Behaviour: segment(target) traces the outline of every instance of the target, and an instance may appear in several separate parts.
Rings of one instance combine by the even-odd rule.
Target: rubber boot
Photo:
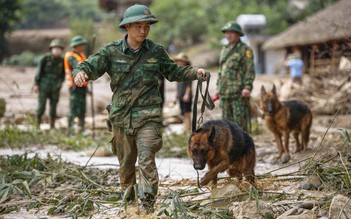
[[[51,119],[50,122],[50,129],[55,129],[55,119]]]

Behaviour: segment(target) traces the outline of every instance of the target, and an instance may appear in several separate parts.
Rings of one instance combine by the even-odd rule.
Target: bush
[[[3,64],[7,65],[20,66],[26,67],[31,66],[36,66],[40,58],[40,55],[35,54],[29,51],[25,51],[18,55],[13,55],[9,57],[4,59],[2,63]]]

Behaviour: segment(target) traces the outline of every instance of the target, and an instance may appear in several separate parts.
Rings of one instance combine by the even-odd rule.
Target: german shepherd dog
[[[227,170],[229,176],[238,178],[240,181],[244,176],[247,181],[254,185],[255,183],[254,169],[256,160],[255,146],[252,138],[236,124],[227,120],[212,120],[203,124],[202,127],[194,131],[191,135],[188,142],[188,154],[193,160],[193,167],[197,170],[203,170],[207,163],[208,167],[208,171],[200,181],[201,186],[207,185],[211,180],[215,188],[217,182],[217,177],[218,173],[223,172]]]
[[[265,88],[266,87],[262,86],[261,91],[261,96],[260,105],[264,112],[264,115],[267,126],[274,135],[278,148],[278,155],[277,159],[281,159],[282,163],[286,163],[290,160],[289,147],[289,135],[292,130],[293,134],[296,141],[296,146],[295,153],[307,149],[312,121],[313,116],[311,111],[309,107],[303,102],[295,100],[280,102],[278,98],[275,86],[273,85],[271,92],[266,92]],[[300,132],[302,136],[302,144],[300,144],[299,137]],[[282,141],[282,135],[284,140],[284,148]]]

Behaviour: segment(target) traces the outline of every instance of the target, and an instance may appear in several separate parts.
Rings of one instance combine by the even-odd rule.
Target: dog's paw
[[[281,161],[283,164],[288,162],[290,159],[290,155],[283,154],[282,158],[281,156]]]
[[[206,177],[201,178],[200,183],[201,186],[204,186],[208,184],[210,180],[205,176]]]

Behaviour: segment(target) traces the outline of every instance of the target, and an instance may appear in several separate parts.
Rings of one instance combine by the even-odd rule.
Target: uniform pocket
[[[158,64],[144,64],[143,81],[146,84],[157,84],[158,79],[159,69],[160,69]]]
[[[111,77],[111,85],[113,86],[119,84],[121,81],[126,75],[126,74],[130,72],[130,65],[126,64],[114,63],[112,67],[111,68],[112,72]]]

